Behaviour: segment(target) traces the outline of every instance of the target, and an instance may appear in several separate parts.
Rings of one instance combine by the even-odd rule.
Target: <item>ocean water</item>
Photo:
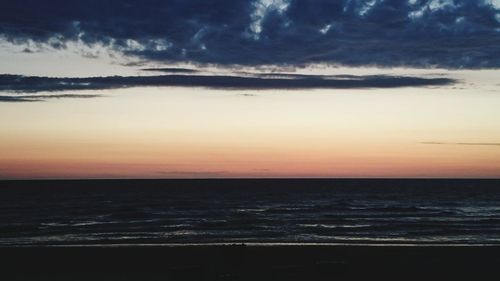
[[[0,181],[0,245],[93,245],[241,243],[316,243],[351,244],[451,244],[455,245],[500,244],[500,180],[133,180],[99,181]]]

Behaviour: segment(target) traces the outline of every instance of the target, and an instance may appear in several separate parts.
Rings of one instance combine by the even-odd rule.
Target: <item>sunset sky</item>
[[[379,0],[313,1],[291,0],[221,1],[8,1],[0,11],[0,179],[77,178],[152,178],[368,177],[499,178],[500,172],[500,1],[432,0],[387,1]]]

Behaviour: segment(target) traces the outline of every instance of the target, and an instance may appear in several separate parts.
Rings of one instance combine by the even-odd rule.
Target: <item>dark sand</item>
[[[286,280],[424,280],[451,280],[455,278],[470,278],[470,280],[498,280],[494,274],[500,272],[500,246],[468,246],[464,247],[450,246],[415,247],[396,246],[252,246],[232,245],[234,246],[195,246],[89,247],[52,247],[0,248],[1,262],[0,280],[107,280]]]

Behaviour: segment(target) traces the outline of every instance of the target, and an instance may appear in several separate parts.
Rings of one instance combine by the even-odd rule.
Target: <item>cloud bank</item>
[[[4,39],[17,44],[26,44],[25,52],[36,52],[36,45],[47,45],[53,48],[65,48],[68,42],[80,42],[89,46],[102,45],[131,57],[137,57],[149,61],[169,63],[185,62],[208,63],[223,65],[300,65],[312,63],[328,63],[352,66],[374,65],[388,67],[398,66],[460,68],[499,68],[500,62],[500,11],[496,0],[264,0],[106,0],[54,0],[50,1],[28,0],[3,0],[0,12],[0,34]]]
[[[405,76],[371,75],[364,76],[342,75],[325,76],[319,75],[303,75],[275,73],[271,74],[256,74],[252,76],[248,73],[244,76],[202,75],[176,75],[142,76],[114,76],[104,77],[70,78],[45,77],[14,75],[0,75],[0,92],[22,93],[20,95],[0,96],[0,101],[28,101],[31,93],[64,91],[73,90],[97,90],[148,86],[161,87],[169,86],[184,87],[198,87],[247,90],[285,89],[289,90],[300,89],[350,89],[373,88],[419,87],[430,86],[441,86],[455,83],[455,80],[448,78],[429,78]],[[76,95],[48,95],[52,98],[73,97]],[[88,97],[86,94],[81,97]]]

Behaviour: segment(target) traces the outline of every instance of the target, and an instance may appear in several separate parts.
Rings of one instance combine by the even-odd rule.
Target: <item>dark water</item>
[[[158,181],[125,180],[121,181],[56,181],[0,182],[0,245],[113,244],[227,243],[254,242],[277,243],[305,243],[462,244],[500,244],[500,180],[214,180]]]

